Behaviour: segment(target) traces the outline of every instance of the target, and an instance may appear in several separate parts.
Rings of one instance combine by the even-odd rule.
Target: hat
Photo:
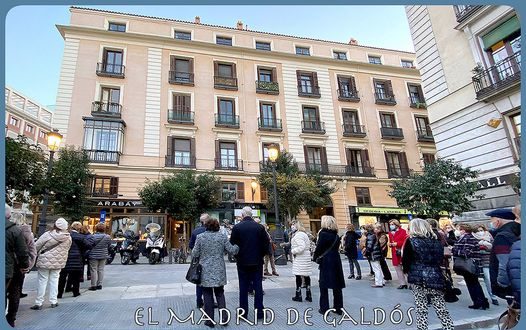
[[[68,223],[64,218],[60,218],[55,221],[55,225],[58,229],[63,230],[67,230],[68,228]]]
[[[490,212],[486,213],[486,216],[499,218],[507,220],[515,220],[516,218],[515,214],[511,211],[513,210],[509,208],[502,208],[500,209],[496,209]]]

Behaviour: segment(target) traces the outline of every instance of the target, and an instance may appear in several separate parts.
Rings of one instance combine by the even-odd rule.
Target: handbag
[[[474,259],[461,256],[454,258],[454,264],[453,269],[456,273],[460,275],[466,274],[477,275],[477,277],[479,273],[477,265]]]
[[[317,264],[321,264],[322,260],[322,259],[326,254],[332,250],[336,243],[337,241],[338,243],[339,239],[338,235],[336,235],[336,239],[332,244],[330,248],[325,251],[319,256],[315,259],[315,261]]]
[[[187,280],[192,283],[198,285],[201,283],[202,267],[199,263],[199,259],[200,258],[196,257],[194,259],[193,257],[186,275],[186,280]]]

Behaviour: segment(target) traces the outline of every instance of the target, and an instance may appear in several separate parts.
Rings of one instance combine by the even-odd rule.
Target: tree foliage
[[[219,190],[221,186],[220,179],[211,173],[196,174],[194,170],[182,170],[162,178],[158,181],[147,180],[145,186],[140,189],[138,193],[142,200],[143,204],[151,210],[155,211],[160,210],[165,211],[173,217],[179,220],[194,221],[204,211],[218,206],[220,202]]]
[[[405,208],[416,214],[436,217],[443,211],[453,214],[458,214],[468,211],[472,209],[471,200],[484,197],[481,195],[477,195],[478,185],[476,178],[478,173],[470,169],[465,168],[451,160],[438,159],[430,164],[426,164],[423,173],[413,173],[407,178],[400,180],[394,181],[391,186],[390,196],[396,199],[399,206]]]

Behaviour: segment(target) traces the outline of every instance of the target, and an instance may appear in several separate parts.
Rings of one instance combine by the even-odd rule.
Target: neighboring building
[[[460,220],[487,220],[485,213],[491,209],[514,206],[519,198],[510,185],[510,178],[519,172],[518,161],[520,157],[521,115],[520,74],[521,51],[520,44],[520,24],[515,9],[505,6],[488,6],[460,5],[456,6],[407,6],[406,11],[419,64],[429,113],[430,122],[439,157],[458,160],[462,165],[479,171],[480,194],[485,194],[484,199],[474,201],[474,210],[463,214]]]
[[[234,219],[244,205],[253,206],[261,219],[271,224],[274,220],[273,211],[266,208],[266,192],[251,187],[272,144],[293,153],[302,171],[317,170],[332,179],[338,190],[333,196],[333,204],[298,217],[315,232],[319,229],[321,214],[334,214],[341,229],[350,221],[357,223],[392,217],[407,219],[407,211],[399,208],[387,192],[391,180],[422,170],[423,161],[433,161],[435,152],[414,53],[362,46],[353,40],[348,44],[246,30],[239,21],[236,28],[223,27],[191,22],[72,7],[70,25],[57,27],[66,42],[56,105],[55,125],[64,136],[64,143],[82,146],[89,152],[96,177],[91,189],[93,205],[88,222],[94,225],[103,209],[114,233],[118,229],[122,218],[131,217],[138,221],[138,230],[143,231],[146,223],[156,220],[168,231],[172,245],[176,245],[179,237],[189,233],[188,225],[159,213],[149,213],[140,203],[137,192],[147,178],[156,179],[176,168],[194,168],[198,170],[214,170],[223,180],[221,208],[208,212],[221,219]]]

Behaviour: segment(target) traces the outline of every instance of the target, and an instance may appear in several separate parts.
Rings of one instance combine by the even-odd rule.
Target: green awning
[[[487,50],[492,46],[516,32],[520,30],[520,22],[516,16],[514,16],[491,31],[482,37],[484,49]]]

